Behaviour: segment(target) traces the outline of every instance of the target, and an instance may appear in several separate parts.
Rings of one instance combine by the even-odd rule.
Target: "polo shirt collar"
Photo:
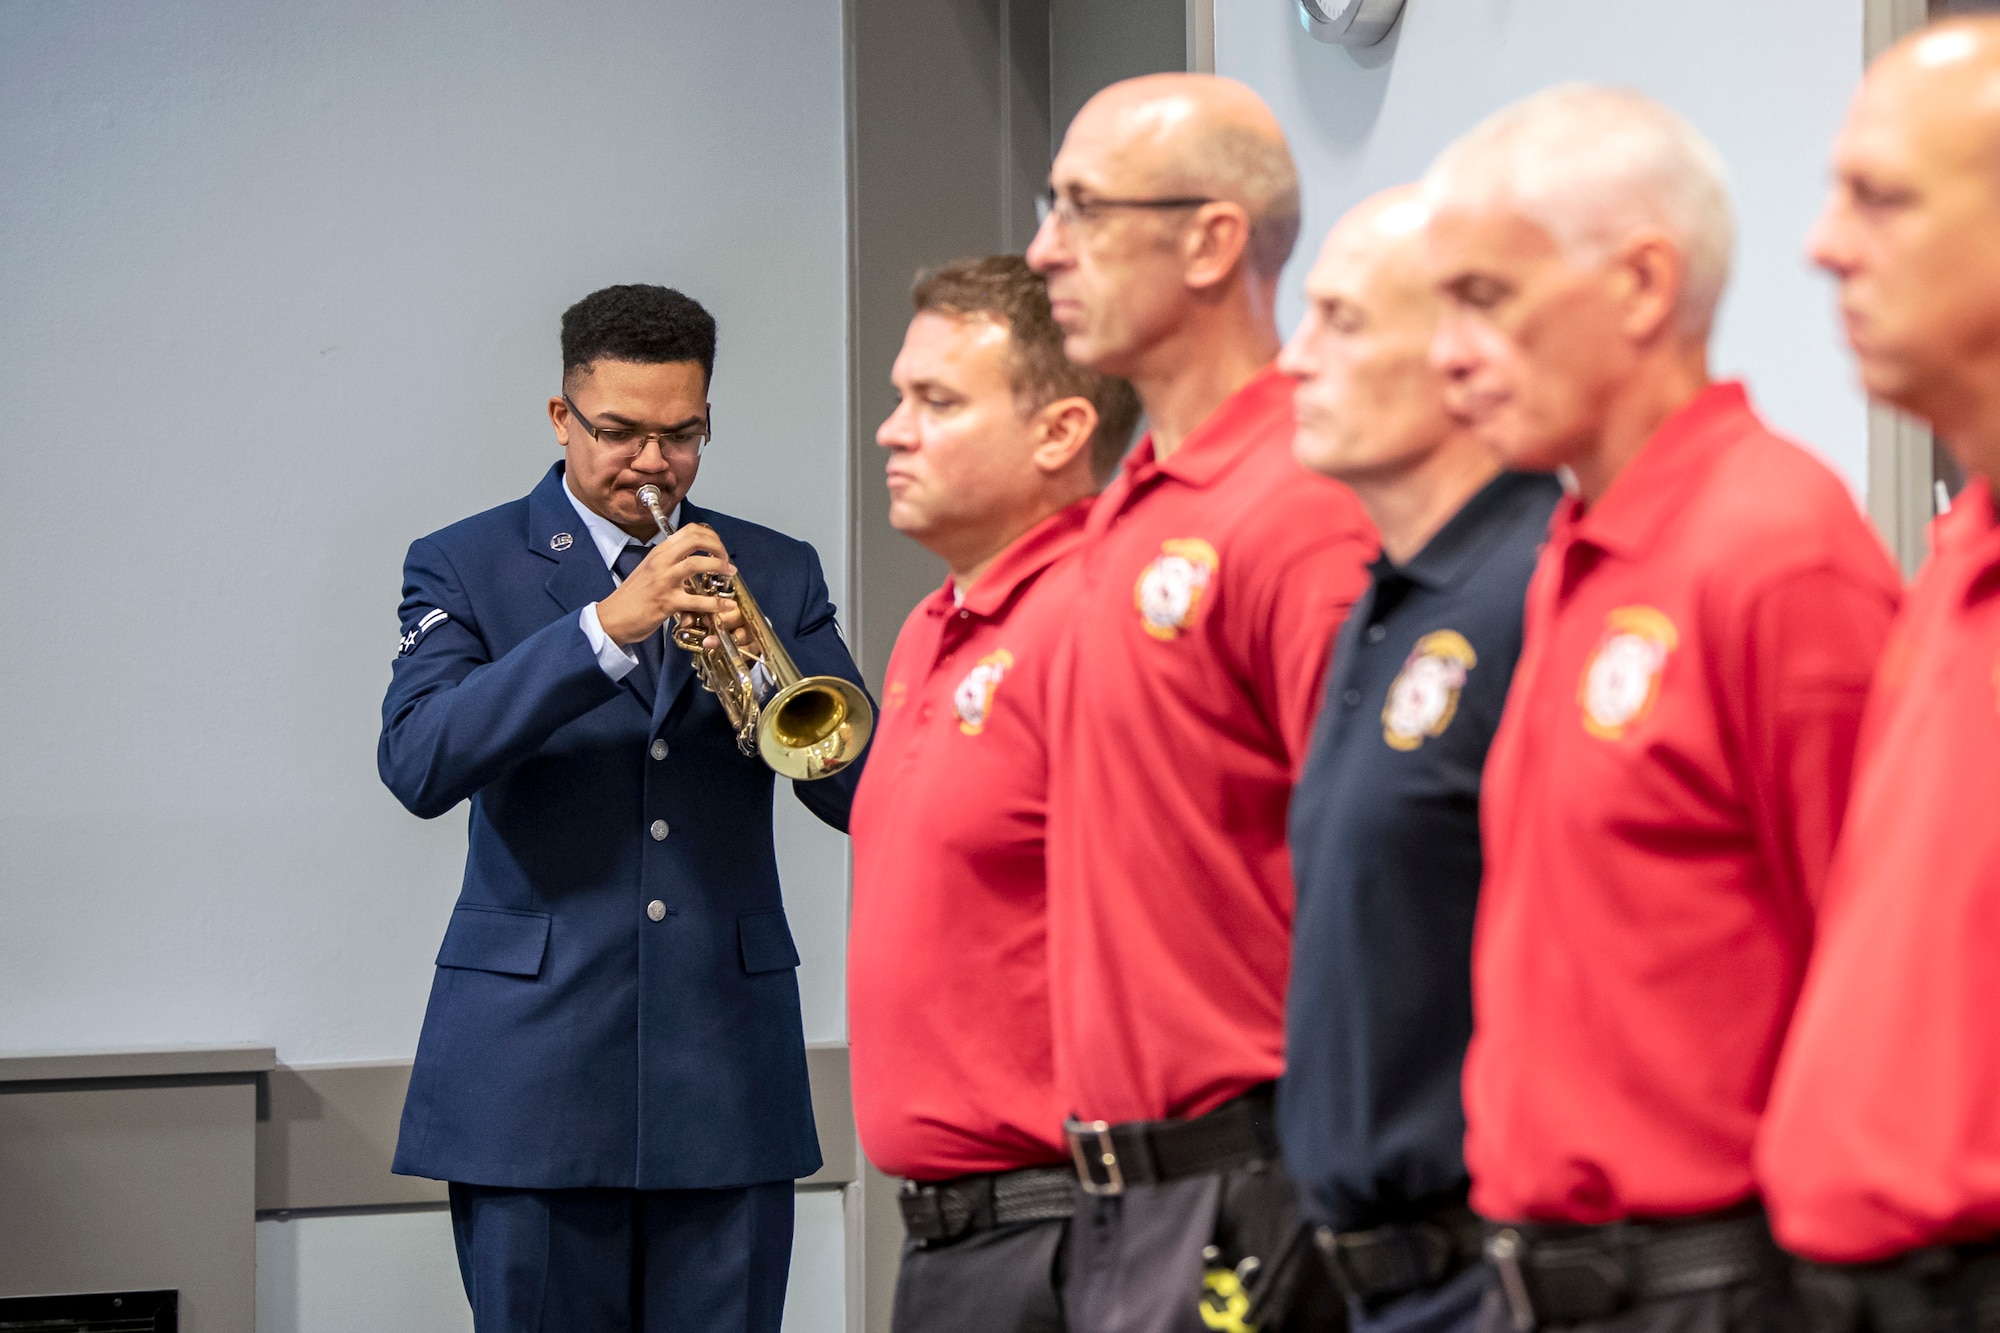
[[[2000,591],[2000,515],[1996,515],[1994,499],[1990,485],[1984,477],[1974,477],[1962,488],[1948,512],[1935,519],[1932,528],[1932,545],[1940,557],[1963,562],[1969,573],[1963,599],[1968,605]]]
[[[1020,587],[1081,543],[1094,496],[1073,503],[1037,524],[1008,545],[958,599],[955,581],[950,578],[930,597],[927,609],[932,616],[942,616],[958,608],[980,618],[992,618],[1008,605]]]
[[[1602,497],[1586,510],[1580,496],[1570,495],[1558,510],[1554,528],[1611,553],[1629,557],[1642,554],[1681,507],[1685,492],[1700,480],[1717,451],[1744,428],[1755,425],[1746,389],[1739,380],[1714,383],[1662,423]]]
[[[1246,420],[1253,420],[1289,403],[1293,390],[1292,382],[1272,364],[1259,371],[1206,417],[1165,461],[1156,461],[1151,431],[1125,462],[1124,470],[1135,483],[1147,468],[1199,488],[1211,484],[1260,441],[1260,433],[1240,428]]]
[[[1433,592],[1459,584],[1483,563],[1490,550],[1509,535],[1512,525],[1503,521],[1512,509],[1533,499],[1546,483],[1538,473],[1501,472],[1473,495],[1406,564],[1396,566],[1384,555],[1378,555],[1373,568],[1378,579],[1392,571]]]

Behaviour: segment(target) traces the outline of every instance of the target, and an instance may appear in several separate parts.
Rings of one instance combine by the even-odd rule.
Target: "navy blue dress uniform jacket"
[[[739,752],[718,700],[694,681],[688,654],[668,644],[656,693],[644,663],[618,683],[606,676],[577,621],[582,607],[613,592],[613,577],[567,496],[559,462],[531,494],[415,541],[407,557],[401,610],[402,648],[384,704],[378,763],[382,779],[412,813],[431,819],[471,799],[467,868],[440,952],[394,1158],[395,1172],[475,1184],[524,1188],[714,1188],[805,1177],[821,1165],[810,1102],[793,943],[780,895],[772,828],[773,772]],[[803,673],[861,678],[841,638],[815,551],[781,533],[686,504],[682,520],[712,525]],[[798,797],[824,821],[844,830],[859,764],[832,778],[797,785]]]

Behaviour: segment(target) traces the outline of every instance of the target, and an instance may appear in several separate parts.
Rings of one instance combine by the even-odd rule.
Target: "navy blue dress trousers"
[[[415,541],[405,563],[401,647],[385,702],[378,758],[381,778],[411,812],[428,819],[470,800],[469,847],[462,888],[441,946],[394,1159],[395,1171],[474,1185],[523,1189],[715,1190],[804,1177],[821,1165],[808,1090],[794,946],[780,894],[772,829],[773,772],[738,751],[719,702],[694,681],[688,654],[671,648],[650,695],[646,670],[610,680],[577,622],[582,607],[613,592],[612,576],[566,495],[560,462],[529,495]],[[682,520],[713,526],[802,672],[858,680],[813,548],[769,529],[686,504]],[[832,778],[795,786],[800,799],[825,822],[843,830],[859,764]]]

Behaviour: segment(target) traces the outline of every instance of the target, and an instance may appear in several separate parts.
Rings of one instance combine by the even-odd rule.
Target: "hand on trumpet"
[[[597,604],[599,624],[607,636],[623,647],[647,638],[671,618],[681,616],[734,617],[734,628],[740,628],[741,620],[731,600],[690,591],[690,581],[705,575],[735,574],[719,536],[704,524],[691,524],[681,528],[652,548],[630,578]]]
[[[722,608],[718,615],[716,623],[731,634],[740,649],[754,661],[760,659],[754,642],[737,603],[732,596],[718,599]],[[704,648],[713,648],[718,644],[715,635],[710,634],[703,641]]]

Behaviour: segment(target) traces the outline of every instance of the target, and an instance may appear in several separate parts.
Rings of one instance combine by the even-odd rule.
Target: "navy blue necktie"
[[[645,691],[649,696],[656,691],[663,671],[664,657],[663,649],[664,633],[657,631],[645,639],[629,646],[639,658],[641,670],[647,673],[646,684],[652,688]],[[629,580],[651,548],[634,542],[629,544],[621,551],[614,567],[621,581]]]

